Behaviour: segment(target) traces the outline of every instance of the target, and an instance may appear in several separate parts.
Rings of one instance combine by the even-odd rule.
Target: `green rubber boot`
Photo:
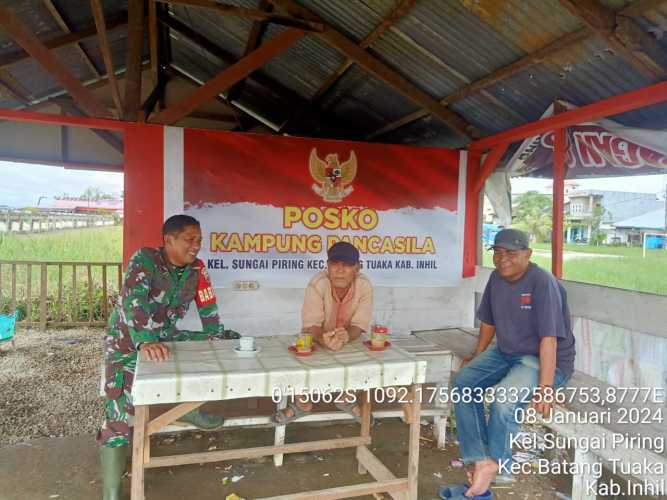
[[[100,447],[100,455],[103,485],[103,500],[120,500],[121,480],[126,468],[128,453],[128,445],[111,448],[109,447]]]
[[[210,431],[217,430],[223,427],[224,421],[224,417],[220,415],[216,415],[209,413],[200,411],[200,409],[196,409],[179,418],[177,422],[183,422],[191,424],[201,430]]]

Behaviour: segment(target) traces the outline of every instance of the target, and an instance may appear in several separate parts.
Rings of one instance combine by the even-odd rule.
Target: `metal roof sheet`
[[[417,0],[414,6],[368,47],[368,52],[430,96],[438,100],[583,27],[580,20],[555,0]],[[487,135],[539,118],[552,101],[562,98],[579,106],[653,83],[601,39],[591,38],[449,105],[452,110]],[[270,84],[249,80],[237,100],[280,123],[294,114],[294,101],[308,108],[308,102],[347,58],[314,35],[308,35],[263,66],[258,72],[277,82],[275,90]],[[354,64],[318,102],[324,122],[330,116],[360,133],[370,133],[419,109],[414,102]],[[295,0],[357,43],[369,35],[399,5],[399,0]],[[237,16],[223,15],[209,9],[165,3],[171,15],[208,40],[236,58],[241,58],[254,20]],[[172,63],[200,81],[208,80],[229,65],[171,29]],[[429,115],[375,140],[409,143],[420,140],[443,145],[461,143],[461,138],[436,118]],[[61,86],[31,58],[5,68],[36,99],[62,90]],[[42,0],[16,0],[10,5],[43,41],[63,34]],[[667,128],[667,103],[613,117],[625,125]],[[667,52],[667,3],[644,11],[637,21]],[[53,0],[72,30],[94,25],[88,0]],[[89,68],[73,45],[54,51],[73,74],[82,81],[93,78]],[[108,33],[115,70],[124,69],[127,46],[127,29],[120,28]],[[83,47],[103,74],[105,70],[95,35],[81,42]],[[105,15],[116,16],[127,8],[127,0],[104,0]],[[0,33],[0,56],[21,50],[5,33]],[[601,4],[618,12],[631,3],[626,0],[600,0]],[[226,4],[257,9],[259,0],[224,0]],[[270,23],[261,41],[266,42],[286,28]],[[0,94],[0,106],[16,107],[20,104],[5,94]]]
[[[314,95],[324,82],[346,59],[338,52],[314,36],[308,36],[299,40],[285,51],[272,59],[262,67],[261,71],[272,76],[277,80],[286,85],[303,97],[309,99]],[[286,28],[271,25],[266,31],[264,40],[273,39]]]

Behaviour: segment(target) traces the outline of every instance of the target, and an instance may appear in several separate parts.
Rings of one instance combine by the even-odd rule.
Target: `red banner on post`
[[[183,137],[183,203],[185,212],[201,220],[205,243],[200,254],[215,286],[229,286],[233,280],[256,280],[267,286],[303,286],[313,274],[326,266],[326,249],[338,240],[349,241],[360,250],[363,270],[377,285],[398,286],[451,286],[461,279],[463,221],[459,207],[463,200],[459,193],[459,152],[451,150],[205,131],[185,130]],[[166,203],[178,193],[165,192]]]

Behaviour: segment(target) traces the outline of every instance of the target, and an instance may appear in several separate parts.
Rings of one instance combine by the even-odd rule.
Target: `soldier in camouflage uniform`
[[[118,304],[110,317],[108,332],[105,338],[105,394],[105,420],[96,438],[101,447],[101,456],[104,484],[104,500],[118,500],[120,490],[120,479],[125,468],[132,431],[129,419],[135,413],[130,397],[138,352],[147,360],[159,362],[169,357],[169,349],[164,342],[190,340],[204,340],[238,338],[238,334],[224,329],[219,317],[215,296],[203,262],[195,257],[201,246],[202,235],[198,221],[190,216],[179,215],[168,218],[163,227],[164,247],[158,249],[142,248],[130,258]],[[206,430],[218,429],[223,423],[223,417],[202,412],[197,409],[179,419]],[[184,316],[194,299],[204,329],[200,332],[177,330],[175,323]]]

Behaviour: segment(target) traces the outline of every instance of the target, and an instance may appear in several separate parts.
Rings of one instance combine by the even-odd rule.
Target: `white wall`
[[[389,325],[393,335],[407,335],[413,330],[437,329],[446,327],[461,326],[469,327],[473,326],[475,279],[467,279],[458,287],[375,287],[375,321]],[[300,313],[304,293],[303,289],[261,289],[253,291],[216,290],[222,319],[225,326],[246,335],[260,336],[271,335],[290,335],[298,333],[301,327]],[[196,330],[199,322],[193,309],[178,327]]]

